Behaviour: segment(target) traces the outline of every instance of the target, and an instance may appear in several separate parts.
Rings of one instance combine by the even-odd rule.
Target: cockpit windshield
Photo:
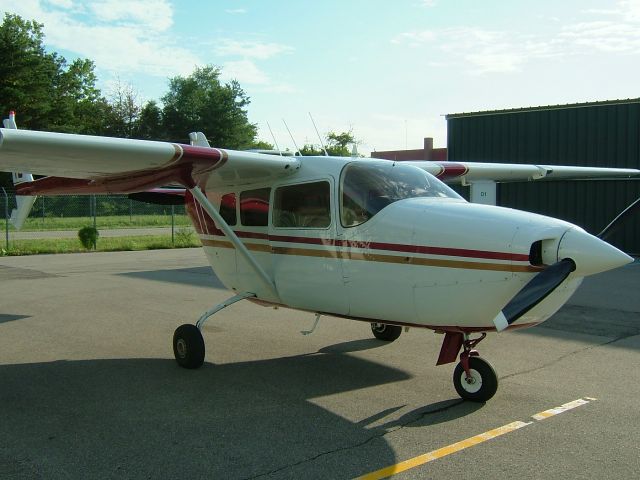
[[[340,183],[341,213],[342,225],[346,227],[355,226],[364,223],[385,207],[390,204],[403,199],[421,197],[436,197],[462,199],[457,193],[427,172],[414,166],[388,161],[381,162],[375,161],[358,161],[348,164],[343,170]]]

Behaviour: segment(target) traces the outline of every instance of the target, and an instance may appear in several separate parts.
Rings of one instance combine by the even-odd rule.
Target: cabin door
[[[274,189],[272,205],[272,216],[269,236],[273,261],[274,277],[279,294],[284,303],[290,306],[313,311],[341,314],[348,314],[348,304],[342,269],[342,263],[336,249],[336,207],[333,201],[335,185],[333,178],[326,178],[321,180],[299,183],[281,185]]]

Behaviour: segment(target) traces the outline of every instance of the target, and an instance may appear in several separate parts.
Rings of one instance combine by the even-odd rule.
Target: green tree
[[[336,133],[331,131],[326,135],[327,143],[326,148],[329,155],[347,157],[351,155],[351,146],[358,143],[353,135],[351,128],[348,132]]]
[[[55,131],[84,134],[107,134],[112,128],[112,108],[96,86],[95,64],[90,60],[86,59],[77,59],[65,70],[60,72],[56,80],[56,85],[54,103],[57,114],[49,128]]]
[[[212,145],[235,149],[247,148],[254,142],[258,127],[248,121],[246,108],[251,102],[236,80],[224,84],[220,83],[220,69],[212,66],[198,67],[189,77],[178,76],[170,79],[170,90],[162,99],[164,104],[163,113],[163,126],[165,130],[165,140],[184,141],[189,132],[203,131]]]
[[[325,138],[325,147],[328,155],[333,156],[347,157],[351,156],[351,146],[358,143],[351,130],[339,133],[331,132],[333,131],[328,132]],[[319,156],[324,155],[324,151],[320,145],[306,144],[300,149],[303,156]]]
[[[152,100],[148,102],[141,108],[135,132],[135,138],[151,140],[157,140],[167,137],[163,130],[162,121],[162,112],[158,105],[155,101]]]
[[[118,80],[111,95],[110,108],[109,134],[118,137],[131,138],[135,137],[139,129],[140,117],[142,109],[137,99],[137,94],[131,85],[123,83],[118,79]]]
[[[324,155],[324,151],[323,151],[321,146],[312,144],[305,144],[300,150],[300,154],[303,156],[322,156]]]
[[[261,140],[255,140],[247,147],[251,149],[266,150],[274,150],[275,146],[272,144],[268,142]]]
[[[9,110],[16,110],[19,114],[19,122],[33,129],[44,129],[50,123],[49,119],[53,111],[52,98],[54,98],[55,80],[61,68],[63,60],[55,54],[46,53],[42,44],[43,38],[42,25],[34,21],[26,21],[16,15],[6,13],[0,29],[0,95],[0,108],[3,116],[6,116]]]
[[[69,66],[64,58],[56,53],[47,53],[43,44],[43,25],[33,21],[23,20],[20,16],[6,13],[0,28],[0,100],[0,113],[4,118],[10,110],[16,110],[19,126],[36,130],[47,130],[82,133],[104,133],[107,128],[106,122],[110,108],[95,85],[96,79],[93,62],[87,59],[78,59]]]

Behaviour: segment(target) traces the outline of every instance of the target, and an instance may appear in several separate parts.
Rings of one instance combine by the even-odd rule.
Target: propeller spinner
[[[558,248],[558,256],[560,260],[541,271],[517,293],[493,320],[497,331],[502,331],[525,314],[543,300],[565,281],[569,275],[573,272],[580,276],[585,276],[594,274],[619,267],[632,262],[633,258],[611,245],[579,228],[571,228],[565,232],[560,241]]]

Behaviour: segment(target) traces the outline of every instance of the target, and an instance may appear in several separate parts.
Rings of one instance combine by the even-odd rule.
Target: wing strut
[[[240,254],[247,262],[267,288],[274,297],[279,301],[279,296],[276,287],[272,280],[267,274],[254,257],[221,216],[213,205],[209,201],[205,195],[198,186],[188,189],[201,206],[215,221]]]

